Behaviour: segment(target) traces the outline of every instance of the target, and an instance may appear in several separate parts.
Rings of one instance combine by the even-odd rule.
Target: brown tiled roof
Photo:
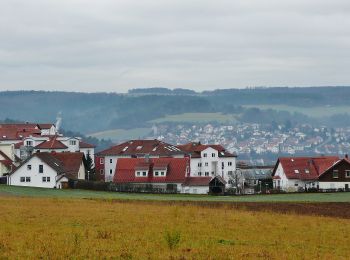
[[[225,150],[224,146],[212,144],[204,145],[199,142],[191,142],[183,145],[178,145],[177,147],[181,150],[189,154],[194,158],[200,158],[200,155],[202,151],[210,147],[218,151],[219,158],[220,157],[237,157],[237,155],[231,153]]]
[[[95,148],[95,145],[90,144],[82,141],[79,142],[79,147],[82,148]]]
[[[145,155],[165,157],[184,154],[184,152],[179,149],[175,146],[158,140],[131,140],[118,145],[117,145],[105,150],[98,153],[98,156],[119,155],[125,155],[134,156],[141,155],[139,156]]]
[[[67,149],[68,147],[61,142],[62,141],[57,140],[57,136],[53,136],[55,137],[52,137],[48,140],[41,143],[34,148],[36,149]]]

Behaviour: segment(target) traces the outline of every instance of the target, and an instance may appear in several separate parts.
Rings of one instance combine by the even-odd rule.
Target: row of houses
[[[143,189],[150,186],[154,189],[161,191],[202,194],[211,193],[222,193],[234,188],[236,193],[249,194],[272,188],[291,192],[313,189],[334,190],[349,190],[350,182],[350,161],[347,155],[343,158],[337,156],[301,157],[287,157],[279,158],[274,167],[253,167],[242,164],[237,164],[237,155],[229,152],[221,145],[192,142],[182,145],[173,145],[157,140],[131,140],[111,147],[94,155],[94,146],[84,142],[78,137],[65,137],[59,134],[54,125],[46,124],[12,124],[8,125],[0,125],[0,176],[7,176],[7,184],[12,185],[54,188],[62,188],[67,187],[69,181],[85,179],[87,171],[86,162],[88,155],[94,162],[97,178],[101,181],[115,183],[118,190],[122,190],[126,187],[131,190]]]

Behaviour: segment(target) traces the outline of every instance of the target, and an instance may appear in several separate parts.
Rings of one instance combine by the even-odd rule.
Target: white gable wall
[[[44,162],[40,159],[35,156],[28,161],[19,168],[12,174],[10,175],[9,180],[9,185],[22,186],[37,187],[48,188],[52,188],[56,187],[56,182],[57,172]],[[21,182],[21,177],[30,177],[30,182]],[[50,177],[50,182],[43,182],[42,177]],[[39,173],[39,164],[43,165],[43,173]],[[31,171],[26,167],[31,164]]]

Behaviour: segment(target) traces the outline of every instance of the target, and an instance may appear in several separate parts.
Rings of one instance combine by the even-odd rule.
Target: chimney
[[[348,159],[348,154],[345,154],[345,158]]]

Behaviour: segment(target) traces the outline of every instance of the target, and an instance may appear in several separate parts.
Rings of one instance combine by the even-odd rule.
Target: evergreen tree
[[[95,181],[96,179],[95,169],[93,161],[90,155],[90,153],[88,153],[85,158],[84,156],[85,175],[85,179],[91,181]]]

